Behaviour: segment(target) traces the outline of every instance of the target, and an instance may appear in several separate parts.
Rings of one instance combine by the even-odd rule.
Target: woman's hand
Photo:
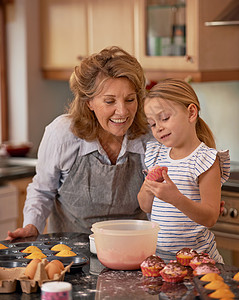
[[[222,216],[224,211],[225,201],[222,200],[220,203],[220,216]]]
[[[12,240],[18,238],[22,238],[34,236],[38,236],[39,233],[37,229],[34,225],[30,224],[29,224],[22,228],[17,228],[14,232],[8,231],[8,235],[6,239],[7,240]]]

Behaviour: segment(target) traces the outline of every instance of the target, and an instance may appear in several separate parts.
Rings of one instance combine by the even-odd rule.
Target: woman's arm
[[[155,196],[164,201],[171,204],[181,211],[191,219],[197,223],[207,227],[212,227],[216,222],[219,216],[220,211],[221,189],[221,176],[220,172],[219,159],[217,158],[215,162],[210,169],[205,172],[199,176],[199,186],[201,199],[200,203],[193,201],[185,196],[180,192],[175,184],[170,179],[165,171],[163,171],[163,176],[165,180],[162,184],[154,181],[147,181],[148,188]]]

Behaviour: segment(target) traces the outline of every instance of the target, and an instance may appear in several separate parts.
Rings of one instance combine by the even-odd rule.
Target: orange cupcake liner
[[[189,266],[189,264],[192,258],[181,258],[177,257],[177,261],[182,265],[185,266]]]
[[[160,273],[161,269],[156,268],[152,267],[141,267],[141,270],[144,276],[151,277],[157,277],[161,276]]]
[[[190,262],[189,266],[190,264],[190,266],[193,270],[202,263],[194,263]]]

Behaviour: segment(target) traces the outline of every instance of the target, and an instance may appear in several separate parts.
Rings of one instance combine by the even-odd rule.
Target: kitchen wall
[[[45,127],[48,123],[52,121],[55,117],[63,112],[71,96],[67,82],[50,81],[42,79],[40,68],[41,68],[40,45],[39,10],[39,0],[15,0],[15,5],[8,5],[7,15],[8,57],[9,98],[10,122],[10,139],[14,141],[24,141],[28,140],[34,143],[33,152],[36,152]]]
[[[239,109],[239,81],[226,82],[195,83],[192,84],[192,85],[199,99],[201,106],[201,116],[207,123],[209,125],[215,136],[217,147],[219,149],[229,149],[230,151],[231,160],[235,161],[239,161],[239,119],[238,115]]]
[[[20,141],[29,140],[34,143],[34,152],[36,151],[43,133],[46,125],[58,115],[64,112],[66,105],[72,98],[67,82],[63,82],[44,80],[41,75],[40,68],[40,41],[39,34],[40,30],[39,25],[39,0],[15,0],[15,6],[9,6],[8,15],[7,33],[9,38],[8,43],[9,91],[10,111],[10,135],[11,139]],[[208,123],[215,135],[218,149],[229,149],[231,154],[231,159],[235,161],[239,161],[239,119],[237,115],[239,108],[239,81],[225,82],[193,83],[192,85],[196,92],[201,102],[201,117]]]

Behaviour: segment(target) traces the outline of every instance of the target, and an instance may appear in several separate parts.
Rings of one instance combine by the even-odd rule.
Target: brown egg
[[[25,271],[25,275],[29,277],[27,278],[33,279],[37,268],[39,262],[41,262],[41,259],[35,258],[37,259],[32,259],[30,263],[27,266]]]
[[[59,266],[61,270],[64,270],[64,266],[62,262],[59,260],[52,260],[51,262]]]
[[[55,263],[54,264],[52,260],[51,262],[46,265],[45,269],[47,273],[49,279],[53,279],[54,275],[57,274],[61,274],[61,270],[59,266]]]

